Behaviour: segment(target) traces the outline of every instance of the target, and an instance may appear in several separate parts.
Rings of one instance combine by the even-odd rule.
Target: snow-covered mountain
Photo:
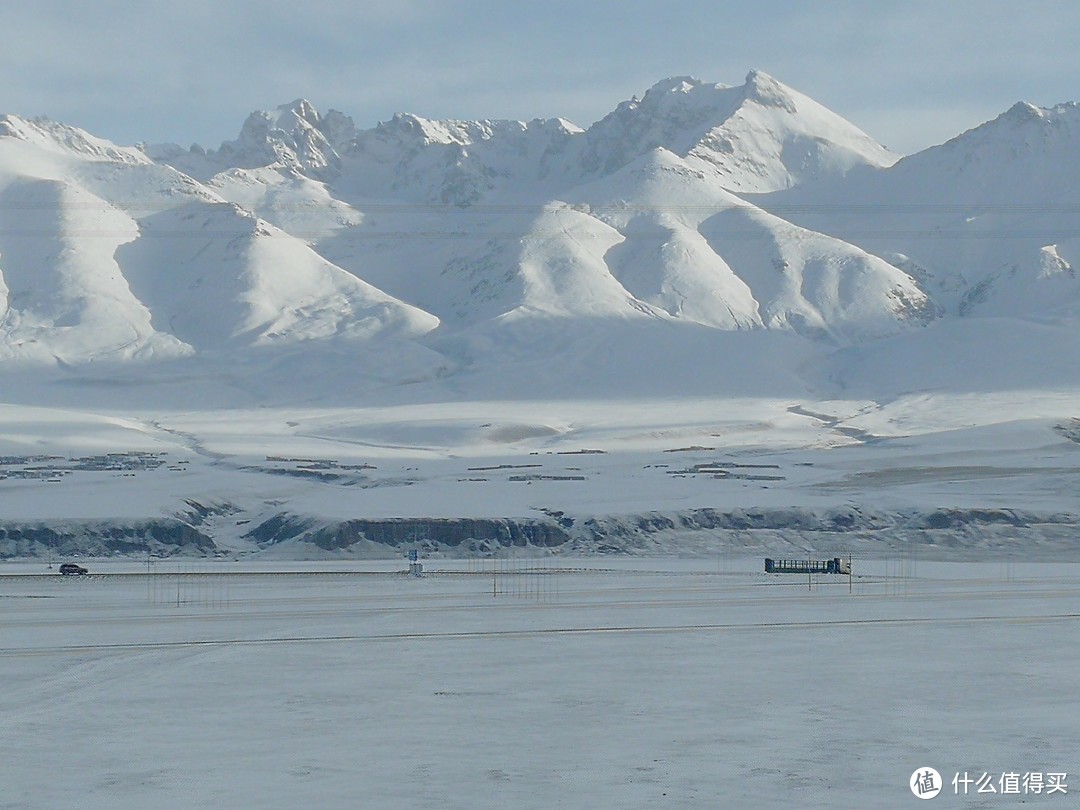
[[[664,148],[685,158],[694,169],[716,171],[721,186],[734,192],[764,192],[787,188],[820,177],[842,175],[857,166],[887,166],[899,158],[839,116],[760,71],[751,71],[742,86],[710,85],[690,77],[672,78],[654,85],[641,99],[625,102],[589,130],[579,164],[585,175],[608,174],[654,148]]]
[[[132,362],[235,362],[241,357],[308,356],[308,370],[345,362],[352,371],[398,382],[460,378],[495,367],[556,368],[573,356],[582,387],[613,372],[648,380],[631,347],[665,347],[648,362],[699,376],[702,347],[733,333],[780,333],[804,342],[814,356],[906,341],[935,320],[991,315],[998,319],[1075,320],[1080,302],[1077,176],[1080,110],[1070,103],[1046,111],[1023,104],[943,145],[900,159],[847,121],[765,74],[753,70],[742,85],[730,87],[682,77],[663,80],[585,130],[566,121],[435,121],[405,113],[365,130],[340,111],[321,113],[304,99],[250,115],[236,138],[214,149],[168,145],[118,147],[71,126],[10,115],[0,119],[0,363],[24,366]],[[615,352],[596,354],[604,335],[619,335]]]

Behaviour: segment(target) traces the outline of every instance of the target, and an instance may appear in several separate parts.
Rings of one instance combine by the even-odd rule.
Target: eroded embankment
[[[331,520],[282,512],[247,527],[247,533],[223,546],[215,541],[213,527],[198,510],[178,517],[135,521],[43,521],[35,523],[0,524],[0,557],[97,556],[214,556],[220,554],[273,554],[280,557],[395,557],[414,547],[426,556],[490,556],[498,554],[577,554],[692,555],[734,551],[783,555],[803,552],[876,554],[921,553],[949,557],[975,557],[989,553],[1019,556],[1031,553],[1059,557],[1080,555],[1080,515],[1065,513],[1044,514],[1010,509],[865,510],[851,506],[832,509],[789,508],[717,510],[709,509],[602,516],[573,516],[554,510],[536,518],[408,518]]]
[[[50,521],[0,524],[0,558],[71,556],[95,557],[152,555],[158,557],[181,554],[192,556],[213,556],[218,550],[212,538],[197,528],[178,519],[163,518],[140,521]]]

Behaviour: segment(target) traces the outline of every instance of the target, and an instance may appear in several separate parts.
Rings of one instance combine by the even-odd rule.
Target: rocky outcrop
[[[0,558],[67,556],[77,555],[94,557],[151,555],[156,556],[169,556],[180,554],[195,556],[213,556],[218,549],[215,543],[207,534],[182,521],[167,519],[126,522],[95,521],[91,522],[10,523],[0,524]]]
[[[346,549],[361,543],[374,544],[391,550],[406,546],[429,552],[440,550],[455,550],[461,553],[491,553],[500,548],[525,547],[553,548],[562,546],[570,541],[570,536],[558,523],[539,520],[448,518],[433,519],[423,518],[357,519],[311,528],[310,523],[300,519],[277,515],[251,531],[247,536],[265,543],[290,539],[290,528],[297,532],[291,535],[327,551]]]
[[[1080,515],[985,508],[880,511],[845,505],[832,509],[783,508],[718,510],[710,509],[599,516],[573,516],[549,509],[538,518],[362,518],[334,521],[307,515],[278,513],[250,527],[237,544],[235,535],[227,545],[230,554],[269,552],[283,559],[317,557],[390,557],[414,548],[427,557],[453,557],[544,554],[712,555],[721,552],[763,553],[780,556],[807,553],[886,555],[919,553],[946,558],[976,558],[990,553],[1019,558],[1030,552],[1050,553],[1062,559],[1080,556]],[[197,522],[202,512],[197,509],[185,519],[0,524],[0,558],[68,556],[213,556],[223,551],[213,540],[213,521]]]
[[[561,512],[548,512],[545,518],[530,519],[418,518],[364,519],[330,522],[279,514],[252,529],[246,536],[264,549],[287,541],[300,549],[306,544],[324,553],[363,554],[397,553],[404,548],[416,548],[426,555],[464,556],[535,551],[578,554],[687,554],[714,553],[719,550],[770,551],[778,554],[811,551],[885,553],[923,548],[950,557],[992,550],[1020,553],[1036,545],[1065,553],[1080,553],[1078,514],[1041,514],[1009,509],[957,509],[878,511],[846,506],[833,509],[782,508],[721,510],[701,509],[670,513],[571,517]]]

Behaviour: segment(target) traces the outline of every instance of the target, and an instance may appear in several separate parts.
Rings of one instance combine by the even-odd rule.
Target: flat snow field
[[[1080,779],[1080,633],[1080,565],[855,560],[858,576],[765,575],[759,558],[720,556],[710,560],[498,560],[431,561],[422,578],[405,576],[396,562],[277,563],[159,562],[89,563],[90,577],[61,577],[38,562],[0,565],[0,718],[0,808],[406,808],[899,807],[916,801],[906,784],[916,768],[933,767],[947,780],[938,807],[1072,806],[1071,793],[952,796],[953,774],[1043,773]]]

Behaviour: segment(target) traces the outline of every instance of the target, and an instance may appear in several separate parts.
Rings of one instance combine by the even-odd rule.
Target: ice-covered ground
[[[934,767],[947,781],[938,805],[966,807],[1071,806],[1070,793],[952,796],[951,777],[1034,773],[1075,775],[1080,754],[1077,628],[1080,566],[995,561],[951,565],[914,558],[855,561],[856,577],[765,576],[760,559],[721,554],[712,559],[498,561],[428,561],[424,578],[402,576],[400,562],[277,563],[172,561],[151,564],[91,561],[89,578],[61,578],[38,561],[0,565],[0,717],[1,807],[10,808],[430,807],[434,808],[571,807],[899,807],[915,801],[906,783],[917,768]]]

